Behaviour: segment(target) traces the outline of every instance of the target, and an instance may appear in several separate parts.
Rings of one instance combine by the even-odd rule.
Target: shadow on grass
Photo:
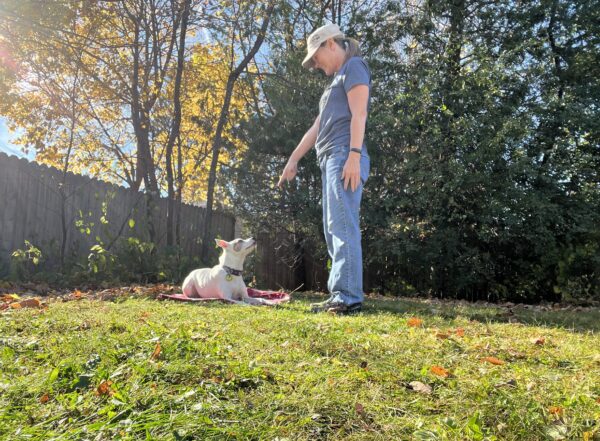
[[[386,313],[411,316],[430,317],[439,317],[450,320],[464,318],[484,323],[519,323],[534,326],[560,328],[575,332],[600,332],[600,308],[588,308],[580,310],[573,308],[551,309],[544,309],[538,306],[522,305],[507,306],[484,303],[445,300],[439,301],[429,299],[409,298],[389,298],[377,297],[366,299],[364,308],[360,315],[375,315]],[[313,293],[296,293],[293,300],[307,305],[312,302],[323,301],[327,296]]]

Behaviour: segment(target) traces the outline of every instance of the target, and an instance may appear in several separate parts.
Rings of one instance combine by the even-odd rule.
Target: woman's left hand
[[[353,152],[350,152],[348,157],[343,168],[341,179],[344,180],[344,190],[347,190],[349,185],[353,193],[358,188],[360,181],[360,163],[361,155]]]

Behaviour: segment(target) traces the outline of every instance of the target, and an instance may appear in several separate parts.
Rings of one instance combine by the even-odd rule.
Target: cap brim
[[[309,69],[313,67],[313,62],[312,58],[318,49],[318,47],[317,47],[308,52],[306,56],[302,62],[302,67],[306,69]]]
[[[302,67],[308,69],[312,68],[313,67],[313,63],[312,58],[320,46],[319,46],[315,48],[314,48],[308,52],[302,63]],[[345,37],[344,33],[340,32],[339,33],[335,33],[324,37],[321,44],[322,44],[327,40],[334,38],[345,38]]]

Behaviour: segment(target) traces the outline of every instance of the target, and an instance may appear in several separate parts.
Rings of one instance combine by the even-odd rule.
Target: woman
[[[337,25],[331,24],[319,28],[310,35],[307,41],[307,55],[302,64],[305,68],[322,70],[327,76],[334,76],[333,80],[323,93],[319,106],[319,114],[290,157],[279,179],[279,187],[296,176],[298,161],[315,145],[322,176],[322,187],[323,225],[328,250],[332,263],[328,283],[328,289],[331,295],[325,302],[311,305],[312,312],[324,311],[339,314],[349,314],[361,311],[364,296],[362,282],[362,257],[359,212],[363,186],[368,176],[370,163],[364,142],[364,137],[370,97],[370,75],[368,67],[360,55],[360,50],[356,40],[346,38]]]

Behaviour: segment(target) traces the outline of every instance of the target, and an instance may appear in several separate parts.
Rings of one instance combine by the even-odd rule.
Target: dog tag
[[[231,274],[227,274],[225,278],[226,278],[227,281],[231,281],[233,280],[233,276]]]

